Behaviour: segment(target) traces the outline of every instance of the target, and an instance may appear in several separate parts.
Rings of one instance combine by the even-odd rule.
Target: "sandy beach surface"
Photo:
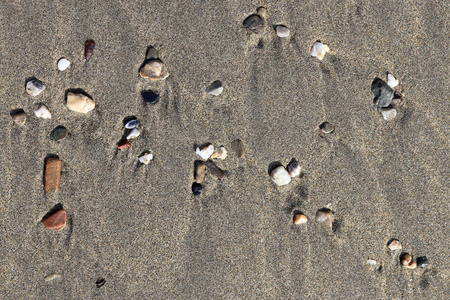
[[[446,299],[450,298],[449,141],[449,45],[450,1],[228,1],[17,1],[0,3],[0,94],[1,121],[0,180],[0,299]],[[200,197],[191,193],[196,145],[208,142],[227,148],[229,156],[215,163],[227,173],[223,181],[207,176]],[[392,100],[398,117],[386,122],[372,106],[371,82],[377,77],[384,79],[389,71],[398,79],[405,98]],[[156,47],[171,76],[163,81],[153,82],[138,76],[148,47]],[[279,162],[285,165],[295,157],[304,171],[287,186],[275,186],[268,173],[269,164]],[[60,192],[45,193],[43,183],[44,161],[50,155],[58,155],[62,162]],[[97,104],[87,115],[69,111],[64,103],[66,90],[82,88]],[[140,121],[141,136],[131,141],[133,148],[118,151],[117,144],[123,133],[123,119],[135,115]],[[40,220],[58,203],[67,211],[67,225],[62,231],[47,230]],[[263,4],[267,9],[266,29],[258,35],[243,28],[243,20]],[[409,270],[402,267],[398,256],[403,252],[428,257],[429,267]],[[328,206],[335,214],[332,230],[314,221],[316,210]],[[36,77],[47,87],[40,95],[31,98],[24,89],[27,78]],[[310,47],[318,39],[332,49],[322,61],[310,56]],[[58,125],[66,126],[71,135],[57,143],[49,138],[50,132]],[[22,127],[12,122],[10,112],[21,107],[29,117]],[[143,103],[141,91],[150,89],[162,95],[157,104]],[[224,91],[219,97],[207,94],[204,89],[217,79],[223,83]],[[38,119],[32,111],[43,102],[53,114],[51,119]],[[242,139],[247,153],[238,159],[230,147],[234,139]],[[96,44],[92,58],[85,64],[83,43],[92,38]],[[295,210],[301,211],[309,218],[307,225],[295,226],[291,223]],[[282,23],[292,30],[289,38],[278,38],[273,27]],[[138,163],[139,154],[150,149],[155,158],[148,166]],[[392,237],[400,240],[404,249],[391,252],[385,246]],[[57,60],[64,56],[72,63],[65,72],[58,71]],[[326,120],[336,128],[332,134],[321,133],[319,125]],[[43,278],[57,272],[61,279],[47,282]],[[101,277],[107,282],[99,289],[94,282]],[[374,267],[367,264],[368,258],[378,262]]]

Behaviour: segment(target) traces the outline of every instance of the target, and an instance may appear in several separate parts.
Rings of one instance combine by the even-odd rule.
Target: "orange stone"
[[[63,208],[48,217],[42,221],[44,225],[47,229],[51,229],[59,231],[63,229],[66,225],[66,218],[67,220],[66,212]]]
[[[60,159],[56,158],[49,158],[46,160],[45,173],[45,190],[46,192],[50,192],[59,191],[60,180],[61,174],[61,167],[62,163]]]
[[[298,213],[294,215],[294,217],[293,221],[295,225],[298,225],[307,223],[308,220],[306,216],[300,213]]]

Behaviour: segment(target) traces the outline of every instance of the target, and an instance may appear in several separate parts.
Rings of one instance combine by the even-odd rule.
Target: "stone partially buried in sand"
[[[291,181],[291,177],[287,170],[286,170],[284,166],[280,166],[271,171],[271,175],[273,182],[279,186],[283,186],[289,184]]]
[[[52,229],[58,231],[62,230],[66,225],[67,216],[66,214],[66,210],[62,209],[45,218],[42,222],[47,229]]]
[[[235,150],[236,155],[238,158],[242,158],[244,156],[245,152],[245,148],[243,142],[239,139],[237,139],[233,141],[232,140],[231,147],[232,148],[234,152]]]
[[[50,134],[50,138],[55,141],[59,141],[63,139],[68,136],[68,130],[63,126],[56,126],[58,127],[54,128]]]
[[[322,224],[330,228],[332,228],[333,216],[333,214],[331,210],[324,208],[323,209],[319,209],[316,213],[316,214],[315,218],[317,222]]]
[[[165,65],[160,59],[153,58],[147,60],[140,70],[140,76],[144,78],[147,78],[153,81],[156,81],[163,80],[169,76],[169,73]]]
[[[293,222],[295,225],[306,224],[308,220],[308,219],[304,214],[300,213],[297,213],[294,215]]]
[[[27,118],[26,114],[23,110],[19,110],[12,113],[11,114],[12,119],[17,125],[22,126],[26,123]]]
[[[313,43],[310,54],[312,55],[310,56],[316,57],[320,60],[322,60],[326,54],[327,53],[330,51],[330,48],[326,45],[320,42],[321,41],[317,41]]]
[[[266,18],[267,12],[266,8],[265,7],[261,7],[257,9],[257,14],[253,14],[249,16],[244,20],[243,25],[245,27],[252,32],[256,34],[262,33],[264,31],[265,27],[264,19]]]
[[[80,93],[68,92],[67,95],[67,107],[71,110],[77,112],[86,114],[90,111],[95,108],[95,102],[89,97],[85,95]]]
[[[206,92],[209,94],[216,96],[220,95],[223,91],[223,86],[221,82],[222,81],[216,81],[214,82],[206,88]]]
[[[290,33],[290,29],[283,25],[279,25],[277,26],[276,27],[276,32],[278,37],[282,38],[289,37]]]

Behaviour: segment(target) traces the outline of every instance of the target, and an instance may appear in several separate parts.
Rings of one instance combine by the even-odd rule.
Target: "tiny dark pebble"
[[[56,126],[58,127],[54,128],[50,134],[50,138],[55,141],[59,141],[63,139],[68,136],[68,130],[63,126]]]
[[[262,32],[263,31],[265,27],[263,19],[259,15],[253,14],[246,18],[243,23],[244,27],[246,27],[246,28],[254,33],[258,34]]]
[[[142,92],[142,96],[145,102],[152,104],[153,104],[157,103],[160,97],[160,95],[151,91],[144,91],[146,92]]]
[[[106,282],[107,281],[103,278],[99,278],[101,279],[97,279],[96,283],[96,287],[99,288],[101,288]]]
[[[322,123],[319,127],[322,131],[323,132],[328,134],[333,132],[334,130],[334,129],[333,125],[327,122],[323,122],[325,123]]]
[[[418,266],[421,268],[426,268],[429,264],[428,260],[426,256],[421,256],[423,257],[418,257],[416,261]]]
[[[390,86],[385,82],[379,78],[377,78],[372,82],[372,86],[371,88],[374,95],[374,104],[379,107],[388,107],[394,97],[394,92]]]
[[[202,190],[202,185],[198,183],[194,182],[192,185],[192,191],[194,195],[195,196],[199,196],[201,194]]]

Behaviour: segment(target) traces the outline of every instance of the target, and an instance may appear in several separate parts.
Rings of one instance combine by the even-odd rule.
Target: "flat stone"
[[[232,140],[231,147],[232,148],[234,152],[235,150],[236,155],[238,158],[242,158],[244,156],[245,152],[244,144],[243,143],[240,139],[237,139],[233,141]]]
[[[286,185],[291,182],[291,177],[287,170],[283,167],[285,166],[280,166],[271,171],[271,175],[273,182],[280,186]]]
[[[278,25],[276,28],[276,32],[278,37],[283,38],[289,37],[290,33],[290,29],[283,25]]]
[[[379,110],[382,115],[384,120],[389,121],[391,121],[395,119],[397,115],[397,113],[396,109],[387,107],[382,107],[384,108],[379,108]]]
[[[165,65],[161,60],[157,59],[150,59],[146,61],[146,63],[141,67],[140,72],[140,76],[144,78],[147,78],[153,81],[156,81],[163,80],[169,76],[169,73]]]
[[[199,147],[196,148],[196,154],[197,154],[205,160],[209,158],[213,154],[214,150],[214,146],[210,144],[210,145],[201,148]]]
[[[398,239],[392,239],[388,244],[387,246],[391,251],[400,250],[402,249],[402,246]]]
[[[320,127],[321,131],[327,134],[333,133],[334,129],[333,125],[328,122],[325,122],[320,125],[319,124],[319,129]]]
[[[211,85],[206,88],[206,92],[209,94],[217,96],[221,94],[223,91],[223,87],[221,81],[216,81],[211,84]]]
[[[251,15],[244,20],[243,25],[245,27],[252,32],[256,34],[258,34],[264,31],[265,27],[264,21],[261,16],[257,15],[258,14],[255,14]]]
[[[308,219],[304,214],[298,213],[294,215],[293,222],[295,225],[306,224],[308,220]]]
[[[208,167],[211,176],[217,179],[223,179],[224,175],[224,172],[219,168],[210,160],[207,161],[203,163]]]
[[[373,94],[374,94],[374,104],[379,107],[385,107],[389,106],[394,96],[394,92],[391,87],[384,82],[384,81],[379,78],[376,78],[372,83],[371,89]]]
[[[46,106],[42,104],[34,111],[36,117],[44,119],[51,119],[52,116],[50,112]]]
[[[227,150],[222,146],[218,147],[220,148],[216,148],[211,156],[211,158],[216,159],[220,159],[224,160],[227,156]]]
[[[298,163],[294,158],[288,165],[286,169],[291,177],[295,177],[299,175],[301,171],[301,168]]]
[[[422,257],[418,257],[416,261],[418,266],[418,267],[423,268],[424,268],[428,267],[429,263],[429,262],[426,256],[420,256]]]
[[[322,224],[330,228],[332,228],[333,216],[333,214],[331,210],[324,208],[317,210],[315,218],[317,222]]]
[[[46,282],[55,281],[53,280],[61,281],[62,279],[62,275],[58,273],[54,273],[54,274],[49,275],[44,278],[44,281]]]
[[[129,140],[130,139],[132,139],[138,137],[140,135],[140,131],[136,128],[133,128],[128,134],[126,138]]]
[[[44,84],[40,81],[36,79],[31,79],[33,80],[28,81],[26,85],[26,92],[30,95],[35,97],[36,96],[40,94],[45,88]]]
[[[202,190],[202,185],[198,183],[195,182],[193,183],[191,188],[194,196],[199,196],[201,194]]]
[[[140,123],[138,120],[134,119],[129,121],[125,124],[125,128],[128,129],[132,129],[138,127],[138,126]]]
[[[63,229],[66,225],[66,218],[67,220],[66,211],[62,209],[54,213],[42,221],[44,225],[47,229],[51,229],[59,231]]]
[[[11,114],[12,119],[17,125],[22,126],[26,123],[27,118],[26,113],[22,110],[15,112]]]
[[[59,191],[61,173],[61,169],[62,163],[60,159],[51,157],[46,159],[45,166],[45,191],[48,192],[52,192]]]
[[[119,142],[118,147],[118,149],[123,150],[133,147],[132,146],[127,139],[123,139]]]
[[[151,153],[147,153],[142,155],[139,157],[139,162],[143,164],[148,165],[153,159],[153,155]]]
[[[68,136],[68,130],[63,126],[56,126],[58,127],[54,128],[50,134],[50,138],[55,141],[59,141],[63,139]]]
[[[205,163],[203,161],[197,160],[194,163],[194,178],[195,182],[200,183],[202,183],[204,180],[206,172],[207,167]]]
[[[326,54],[327,53],[330,51],[330,48],[326,45],[318,41],[317,41],[313,43],[310,54],[312,55],[310,56],[316,57],[320,60],[322,60]]]
[[[79,93],[68,92],[67,95],[67,107],[71,110],[77,112],[86,114],[90,111],[95,108],[95,102],[89,97],[83,94]]]
[[[57,64],[59,70],[61,71],[65,71],[70,65],[71,64],[70,61],[65,58],[61,58],[61,60],[60,58]]]
[[[144,91],[146,92],[142,92],[142,96],[145,102],[152,104],[154,104],[158,102],[160,98],[160,95],[151,91]]]

